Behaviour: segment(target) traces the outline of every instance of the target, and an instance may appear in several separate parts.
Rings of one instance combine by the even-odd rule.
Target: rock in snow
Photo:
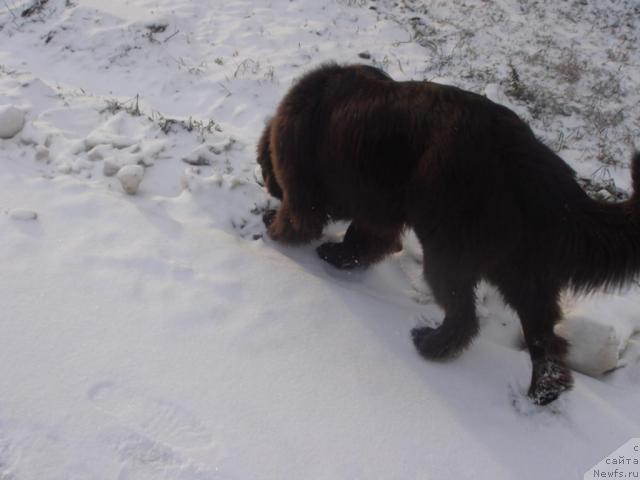
[[[13,137],[22,130],[25,122],[25,112],[11,105],[0,105],[0,138],[4,139],[8,139]]]
[[[136,193],[144,175],[144,168],[139,165],[125,165],[118,171],[117,176],[124,190],[127,194],[134,195]]]

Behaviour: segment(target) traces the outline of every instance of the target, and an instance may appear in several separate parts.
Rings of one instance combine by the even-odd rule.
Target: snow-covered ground
[[[534,407],[525,396],[531,370],[517,321],[489,285],[480,285],[478,295],[483,331],[472,347],[454,362],[428,363],[416,355],[408,333],[416,324],[441,318],[421,278],[419,245],[409,233],[402,251],[367,271],[340,273],[317,259],[313,247],[287,248],[266,239],[259,214],[272,202],[255,180],[255,143],[267,118],[294,79],[323,61],[364,62],[384,67],[394,78],[439,80],[483,93],[513,108],[574,166],[591,192],[609,198],[623,195],[629,184],[628,158],[640,135],[640,7],[636,1],[554,2],[527,0],[452,1],[276,0],[271,1],[157,0],[6,0],[0,10],[0,127],[20,131],[0,145],[0,479],[158,479],[205,480],[500,479],[577,478],[640,431],[640,295],[639,289],[566,300],[566,330],[575,342],[574,363],[584,371],[601,356],[618,368],[595,378],[577,373],[575,389],[547,408]],[[143,172],[141,184],[128,195],[122,187]],[[346,226],[336,224],[326,235],[339,236]]]

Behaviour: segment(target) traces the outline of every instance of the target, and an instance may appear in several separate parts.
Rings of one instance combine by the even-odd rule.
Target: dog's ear
[[[273,122],[273,119],[269,119],[266,124],[261,137],[258,143],[257,150],[257,161],[261,168],[263,184],[266,188],[270,195],[282,200],[283,196],[282,190],[275,177],[274,172],[270,144],[271,130]]]
[[[258,142],[257,147],[257,161],[263,170],[270,169],[271,160],[270,143],[271,128],[272,124],[272,119],[269,119],[266,123],[261,136]]]
[[[284,199],[283,198],[283,192],[272,171],[266,175],[263,172],[263,176],[265,183],[266,188],[270,195],[280,200]]]

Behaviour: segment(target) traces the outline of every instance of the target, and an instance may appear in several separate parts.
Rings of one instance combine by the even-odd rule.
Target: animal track
[[[187,448],[207,447],[213,442],[212,433],[196,418],[190,413],[181,407],[170,402],[153,398],[146,395],[113,382],[106,381],[95,384],[88,392],[88,397],[97,407],[118,418],[124,425],[140,431],[152,439],[171,446]]]
[[[220,480],[224,478],[204,467],[182,457],[168,446],[150,439],[134,431],[124,428],[117,428],[105,434],[104,441],[116,451],[122,466],[118,475],[118,480],[154,480],[160,478],[170,480]]]
[[[5,480],[12,480],[16,478],[12,472],[14,460],[14,448],[12,444],[8,439],[3,436],[3,432],[0,430],[0,479]]]

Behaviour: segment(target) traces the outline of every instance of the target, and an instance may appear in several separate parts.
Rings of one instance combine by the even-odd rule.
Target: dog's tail
[[[564,253],[571,266],[571,284],[574,290],[586,292],[598,287],[613,288],[622,287],[640,275],[640,152],[635,152],[632,158],[631,169],[633,193],[628,200],[616,203],[600,202],[589,200],[571,231],[567,249]]]

